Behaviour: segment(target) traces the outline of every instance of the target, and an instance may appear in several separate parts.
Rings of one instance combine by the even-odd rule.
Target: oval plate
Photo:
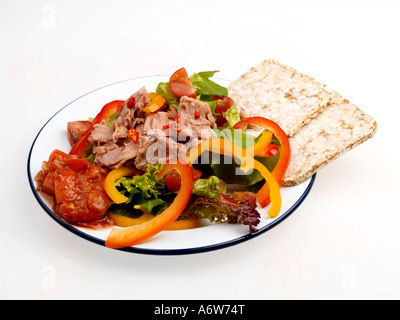
[[[29,181],[33,194],[45,212],[59,224],[68,230],[81,237],[92,242],[103,246],[111,229],[103,230],[94,230],[74,226],[69,224],[55,214],[48,203],[37,193],[34,178],[41,169],[42,162],[48,159],[51,152],[56,148],[67,153],[71,150],[66,136],[67,121],[85,120],[95,116],[105,104],[113,100],[125,100],[144,85],[149,92],[154,90],[159,82],[165,82],[169,80],[169,75],[158,75],[156,76],[142,77],[119,82],[97,89],[78,98],[61,109],[46,122],[35,138],[29,153],[27,167]],[[170,231],[164,231],[138,245],[118,250],[137,253],[167,255],[200,253],[225,248],[251,239],[264,233],[277,225],[293,213],[301,204],[312,188],[316,175],[297,186],[288,188],[281,187],[282,203],[281,214],[272,220],[267,214],[268,208],[260,209],[261,221],[258,226],[259,232],[249,235],[247,226],[231,224],[217,224],[203,223],[200,227],[188,230]],[[231,81],[216,78],[212,79],[225,87]]]

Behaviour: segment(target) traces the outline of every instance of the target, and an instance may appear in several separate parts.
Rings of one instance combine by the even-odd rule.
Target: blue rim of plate
[[[222,249],[250,240],[270,230],[279,224],[291,215],[302,203],[308,195],[314,184],[317,174],[314,173],[306,189],[297,201],[287,211],[282,214],[271,223],[265,226],[255,233],[251,234],[246,234],[237,238],[227,241],[210,245],[198,247],[177,249],[154,249],[134,247],[128,247],[114,250],[136,253],[154,255],[181,255],[201,253]],[[36,136],[29,151],[27,162],[27,174],[32,192],[40,205],[48,215],[60,225],[74,234],[84,239],[99,245],[105,247],[105,241],[83,232],[56,215],[52,210],[50,210],[45,202],[36,190],[34,179],[31,174],[30,169],[31,156],[36,142],[42,131],[51,120],[60,112],[76,101],[87,95],[107,87],[121,83],[149,77],[165,76],[167,75],[155,75],[151,76],[138,77],[117,82],[107,85],[91,91],[75,99],[56,112],[42,127]],[[229,80],[213,77],[216,79],[227,81],[231,81]]]

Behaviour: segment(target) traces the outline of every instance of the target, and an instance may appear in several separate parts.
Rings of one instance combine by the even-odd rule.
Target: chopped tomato
[[[219,193],[219,195],[221,203],[224,203],[229,205],[233,207],[236,207],[240,205],[236,203],[232,200],[232,196],[231,195],[227,195],[222,193]]]
[[[67,125],[67,132],[68,140],[72,148],[76,142],[89,130],[92,124],[91,121],[74,121],[72,122],[68,122]]]
[[[232,98],[228,97],[213,96],[212,101],[218,100],[222,100],[222,102],[218,103],[216,107],[215,112],[217,114],[217,118],[216,120],[217,126],[224,126],[227,122],[227,120],[223,117],[223,113],[230,109],[234,104],[234,100]]]
[[[104,218],[109,206],[112,202],[104,190],[104,181],[108,171],[102,167],[96,166],[77,156],[65,154],[64,152],[55,149],[51,154],[48,161],[42,168],[41,180],[38,184],[39,189],[50,196],[54,197],[54,209],[55,213],[69,223],[78,224],[92,222],[100,220]]]
[[[255,194],[251,192],[243,191],[245,192],[235,192],[237,191],[233,192],[233,195],[228,195],[220,193],[219,192],[220,200],[221,202],[232,206],[235,207],[239,206],[241,203],[246,202],[256,203],[256,194]]]
[[[175,192],[180,190],[181,186],[181,177],[178,172],[174,171],[173,171],[165,177],[165,182],[166,180],[167,187],[171,192]],[[193,182],[199,180],[202,174],[203,173],[199,170],[192,167],[193,178]]]
[[[92,164],[86,160],[86,159],[81,158],[77,158],[79,159],[72,159],[67,162],[67,164],[68,168],[76,172],[80,172]]]
[[[194,99],[197,97],[196,94],[195,90],[188,76],[187,72],[185,68],[182,68],[174,72],[170,78],[169,84],[172,91],[177,97],[187,96]]]

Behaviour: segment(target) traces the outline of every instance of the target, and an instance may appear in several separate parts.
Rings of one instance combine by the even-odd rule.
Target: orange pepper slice
[[[266,185],[268,185],[269,189],[269,197],[271,201],[271,206],[268,212],[268,215],[272,218],[274,218],[278,216],[281,208],[282,202],[280,191],[280,187],[278,183],[271,172],[261,163],[253,158],[254,164],[254,168],[258,170],[259,171],[266,181]]]
[[[181,176],[182,185],[186,187],[180,189],[173,202],[167,209],[152,219],[143,223],[133,226],[123,228],[115,227],[112,229],[104,245],[111,248],[122,248],[136,245],[160,232],[166,228],[177,219],[186,207],[192,193],[193,187],[193,176],[191,167],[187,164],[183,163],[176,159],[175,161],[164,164],[163,168],[158,175],[159,180],[162,178],[168,173],[176,170]],[[178,162],[175,164],[172,162]]]
[[[226,154],[237,157],[241,162],[241,170],[246,171],[250,170],[253,168],[259,171],[264,178],[269,189],[267,194],[262,196],[270,198],[271,206],[268,212],[268,214],[272,219],[279,215],[282,203],[279,184],[272,173],[261,163],[253,158],[252,153],[246,152],[248,150],[242,148],[227,140],[217,138],[213,138],[202,142],[190,150],[186,155],[189,163],[193,163],[204,151],[218,152],[221,154]],[[263,139],[263,143],[268,141]]]
[[[148,105],[142,110],[146,113],[152,113],[158,110],[163,106],[165,102],[165,98],[159,94],[152,92],[149,94],[151,100],[149,105]]]
[[[260,138],[254,146],[248,148],[246,149],[250,152],[252,151],[254,156],[257,156],[264,152],[269,145],[270,145],[272,138],[273,135],[272,132],[264,130],[262,133]]]
[[[281,149],[279,158],[278,162],[272,172],[279,185],[281,185],[285,174],[289,165],[291,157],[291,150],[288,138],[286,134],[280,127],[278,124],[268,119],[261,117],[250,117],[240,121],[234,125],[234,129],[242,130],[249,124],[253,124],[261,127],[272,132],[279,141],[281,145]],[[257,199],[262,207],[265,207],[269,204],[270,200],[268,196],[269,194],[269,187],[267,182],[259,191],[257,194]]]

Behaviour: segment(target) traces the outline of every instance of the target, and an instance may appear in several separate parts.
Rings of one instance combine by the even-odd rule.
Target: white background
[[[400,70],[399,22],[400,2],[395,0],[363,1],[280,1],[276,0],[248,1],[167,1],[163,0],[129,1],[6,1],[0,2],[0,92],[1,104],[0,193],[1,197],[0,236],[0,299],[336,299],[400,299],[400,276],[399,143],[398,139]],[[28,152],[38,131],[55,112],[74,99],[90,91],[113,82],[141,76],[170,73],[183,66],[190,72],[219,69],[219,77],[233,80],[253,65],[267,58],[275,58],[327,84],[375,118],[378,123],[378,132],[375,137],[320,171],[310,195],[299,209],[282,224],[254,240],[226,249],[202,254],[181,256],[151,256],[121,252],[101,247],[76,236],[55,223],[40,207],[30,190],[26,170]]]

